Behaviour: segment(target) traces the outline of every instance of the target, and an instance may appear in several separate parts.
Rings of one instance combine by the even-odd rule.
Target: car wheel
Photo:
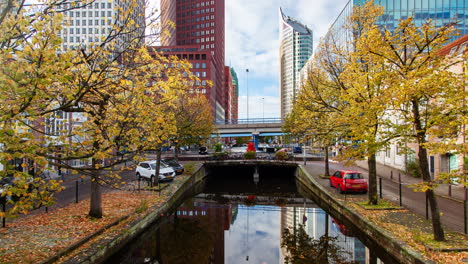
[[[142,178],[141,175],[139,175],[141,174],[137,172],[136,174],[137,180],[140,180],[141,182]]]
[[[339,184],[337,187],[338,192],[341,194],[345,193],[344,192]]]
[[[153,184],[154,184],[154,177],[155,179],[154,175],[151,175],[150,178],[150,183]]]
[[[332,187],[333,187],[333,185],[331,179],[329,181],[329,186]]]

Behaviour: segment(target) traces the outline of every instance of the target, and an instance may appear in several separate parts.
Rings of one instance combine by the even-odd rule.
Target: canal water
[[[265,264],[294,263],[365,263],[398,263],[373,244],[369,244],[369,240],[349,223],[345,225],[338,217],[333,217],[316,205],[314,201],[298,193],[296,183],[290,171],[275,171],[263,170],[253,172],[248,170],[215,171],[204,184],[203,192],[188,198],[170,214],[165,216],[106,262],[111,263],[193,264],[218,263],[234,264],[247,263]],[[252,174],[257,174],[255,179]]]

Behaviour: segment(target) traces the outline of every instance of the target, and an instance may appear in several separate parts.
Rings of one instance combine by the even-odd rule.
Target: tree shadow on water
[[[288,253],[285,257],[285,264],[325,264],[329,263],[340,264],[354,264],[359,262],[348,260],[351,256],[351,253],[344,250],[337,243],[337,238],[324,235],[318,239],[314,239],[309,236],[304,229],[304,225],[300,224],[296,232],[287,228],[284,229],[281,246],[286,249]]]

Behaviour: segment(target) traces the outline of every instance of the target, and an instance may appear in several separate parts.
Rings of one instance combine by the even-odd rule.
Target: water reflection
[[[245,196],[239,195],[208,195],[202,194],[185,202],[171,215],[166,217],[147,231],[144,235],[106,262],[109,263],[156,263],[160,264],[219,263],[229,263],[233,264],[248,263],[268,264],[273,263],[366,263],[366,247],[348,229],[315,205],[312,201],[301,198]],[[246,199],[255,201],[246,203]]]

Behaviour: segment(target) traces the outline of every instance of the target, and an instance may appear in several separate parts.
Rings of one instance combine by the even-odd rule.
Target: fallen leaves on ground
[[[119,191],[103,194],[103,210],[104,216],[100,219],[92,218],[88,217],[89,207],[89,199],[76,203],[71,204],[66,207],[55,210],[48,213],[42,213],[24,216],[7,223],[7,227],[0,229],[0,255],[1,263],[37,263],[43,261],[76,242],[92,234],[98,230],[123,217],[129,215],[133,215],[132,220],[136,219],[139,215],[134,212],[141,207],[144,200],[151,208],[158,207],[167,200],[178,187],[183,180],[179,177],[160,194],[157,192],[132,192]],[[110,235],[115,234],[119,227],[113,227],[106,231],[104,235]],[[147,210],[138,210],[144,215]],[[82,250],[86,245],[79,248]]]
[[[427,258],[437,262],[450,264],[455,263],[463,263],[463,260],[468,259],[468,252],[448,252],[432,251],[427,249],[425,244],[423,244],[421,237],[432,237],[432,230],[430,222],[415,214],[407,210],[367,210],[355,204],[351,206],[353,209],[373,223],[382,228],[390,235],[404,242],[409,246],[423,255]],[[444,242],[444,248],[452,248],[451,244],[456,243],[461,248],[468,248],[468,236],[461,234],[457,234],[457,240],[451,239],[450,233],[446,232],[447,242]],[[465,238],[460,246],[460,236]]]

